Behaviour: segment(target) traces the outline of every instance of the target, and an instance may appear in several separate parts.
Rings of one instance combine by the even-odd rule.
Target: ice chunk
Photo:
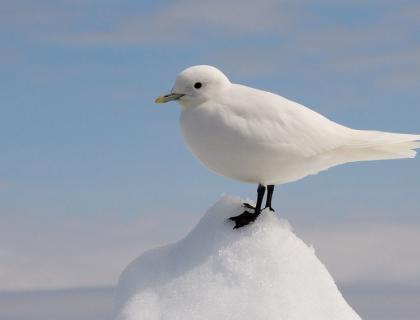
[[[267,210],[251,225],[235,230],[232,223],[226,219],[243,211],[241,198],[224,197],[213,205],[193,230],[183,239],[175,243],[146,252],[131,263],[121,275],[116,293],[115,306],[115,320],[197,320],[201,319],[214,320],[228,319],[233,320],[355,320],[360,318],[345,301],[327,270],[316,256],[313,248],[308,246],[293,233],[287,221],[279,218],[273,213]]]

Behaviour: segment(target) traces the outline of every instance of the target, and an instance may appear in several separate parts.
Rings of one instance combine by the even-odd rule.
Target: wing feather
[[[292,152],[297,156],[310,157],[324,153],[340,147],[346,144],[350,141],[351,133],[351,129],[333,122],[320,114],[302,105],[277,95],[267,92],[239,85],[235,85],[235,89],[230,95],[224,95],[226,101],[220,101],[229,108],[229,112],[233,112],[236,117],[235,122],[247,127],[245,131],[251,136],[254,141],[257,139],[258,143],[274,145],[280,149],[285,149],[288,153]]]

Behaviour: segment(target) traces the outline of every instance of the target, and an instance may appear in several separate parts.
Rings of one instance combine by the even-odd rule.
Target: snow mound
[[[232,231],[233,224],[226,218],[243,212],[240,198],[224,197],[211,207],[194,229],[183,239],[175,243],[149,251],[133,261],[122,273],[116,292],[115,305],[115,320],[198,320],[203,319],[256,320],[352,320],[360,318],[345,301],[327,270],[315,255],[313,247],[309,247],[293,233],[287,221],[280,219],[269,211],[264,211],[254,224]]]

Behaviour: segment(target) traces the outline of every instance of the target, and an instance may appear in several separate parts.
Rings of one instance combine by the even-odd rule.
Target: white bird
[[[182,134],[188,147],[195,157],[211,170],[223,176],[244,182],[258,184],[256,207],[244,203],[247,209],[241,215],[231,218],[237,228],[254,221],[260,213],[265,190],[268,189],[266,207],[273,211],[271,204],[274,185],[291,182],[340,164],[358,161],[410,158],[414,158],[416,154],[415,148],[420,148],[420,135],[391,133],[376,131],[355,130],[336,123],[302,105],[272,93],[233,83],[217,68],[205,65],[188,67],[178,75],[170,94],[158,97],[155,102],[161,104],[175,99],[181,106],[182,110],[180,120]]]

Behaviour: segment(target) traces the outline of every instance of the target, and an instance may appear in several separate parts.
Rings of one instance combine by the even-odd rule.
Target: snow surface
[[[360,318],[345,301],[327,270],[315,255],[314,249],[308,246],[293,233],[287,221],[279,218],[269,211],[264,211],[254,224],[232,231],[233,224],[227,218],[242,212],[241,199],[225,196],[212,206],[192,231],[183,239],[175,243],[146,252],[130,264],[121,275],[115,296],[115,320],[175,320],[202,319],[259,320],[352,320]]]

